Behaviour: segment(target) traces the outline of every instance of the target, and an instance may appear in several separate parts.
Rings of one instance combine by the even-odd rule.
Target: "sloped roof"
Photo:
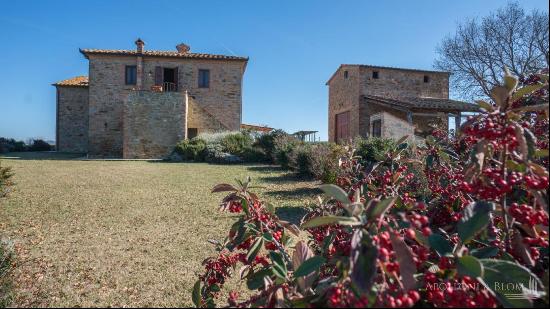
[[[156,57],[166,57],[175,58],[196,59],[223,60],[248,61],[248,57],[244,57],[223,55],[200,53],[190,53],[192,52],[181,53],[177,51],[164,51],[146,50],[141,53],[135,50],[121,50],[99,49],[80,49],[80,51],[87,59],[89,55],[106,55],[139,56],[137,55]]]
[[[388,105],[392,105],[408,109],[430,109],[444,111],[453,111],[455,110],[473,112],[479,111],[479,107],[477,105],[465,102],[455,100],[438,98],[422,97],[398,98],[393,98],[370,95],[363,96],[368,100]]]
[[[88,76],[78,76],[69,79],[63,80],[53,84],[55,86],[77,87],[88,87]]]

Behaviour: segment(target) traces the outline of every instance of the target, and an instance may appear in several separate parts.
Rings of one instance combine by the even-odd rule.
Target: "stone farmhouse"
[[[138,38],[135,50],[80,49],[80,51],[89,62],[89,75],[71,78],[54,84],[57,91],[56,143],[58,151],[65,152],[85,153],[92,157],[137,158],[162,158],[168,156],[176,143],[185,138],[191,138],[202,132],[225,130],[237,130],[241,127],[242,109],[242,80],[249,58],[191,52],[189,45],[179,44],[174,51],[163,51],[145,50],[145,43]]]
[[[365,137],[372,136],[398,139],[403,136],[423,136],[430,131],[432,123],[440,123],[447,129],[449,117],[454,117],[456,126],[460,124],[461,112],[477,112],[477,107],[472,104],[449,99],[449,72],[443,72],[364,65],[342,64],[327,82],[329,89],[329,141],[343,142],[358,136]]]

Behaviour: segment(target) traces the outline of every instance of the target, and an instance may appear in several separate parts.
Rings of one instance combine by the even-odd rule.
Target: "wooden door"
[[[346,112],[340,113],[336,115],[335,124],[335,130],[336,128],[335,134],[336,138],[335,139],[337,143],[339,143],[344,142],[350,139],[350,112],[348,111]]]

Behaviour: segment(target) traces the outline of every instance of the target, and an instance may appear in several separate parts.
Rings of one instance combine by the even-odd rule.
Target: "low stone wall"
[[[183,94],[174,92],[131,91],[124,103],[123,118],[123,158],[128,159],[154,159],[168,157],[171,153],[176,143],[185,138],[185,130],[186,114],[185,99]]]

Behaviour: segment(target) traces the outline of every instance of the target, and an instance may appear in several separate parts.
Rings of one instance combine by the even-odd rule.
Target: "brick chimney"
[[[139,38],[135,41],[136,46],[136,50],[138,53],[142,53],[143,52],[145,43]]]
[[[185,53],[189,52],[190,48],[191,47],[183,43],[181,43],[177,45],[176,48],[179,53]]]

